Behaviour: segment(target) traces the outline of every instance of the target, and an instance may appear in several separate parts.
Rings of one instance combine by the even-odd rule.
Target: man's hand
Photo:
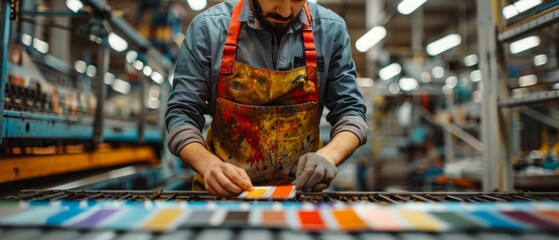
[[[213,195],[225,197],[233,196],[237,195],[246,190],[249,191],[253,189],[251,181],[245,170],[236,166],[232,164],[223,162],[219,162],[212,165],[207,168],[203,174],[205,185],[206,190]]]
[[[308,153],[300,157],[298,164],[297,171],[296,184],[296,188],[303,191],[314,191],[318,192],[322,191],[328,187],[330,183],[335,177],[337,173],[337,167],[330,161],[324,157],[316,153]]]

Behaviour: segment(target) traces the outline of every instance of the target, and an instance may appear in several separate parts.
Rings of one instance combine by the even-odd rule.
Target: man
[[[351,55],[350,42],[344,21],[334,13],[314,3],[308,3],[304,0],[240,0],[221,3],[196,16],[189,27],[177,61],[173,84],[174,90],[170,95],[166,116],[169,149],[197,172],[193,185],[193,190],[205,190],[217,196],[233,196],[256,185],[279,185],[295,183],[298,189],[304,191],[321,191],[327,188],[337,173],[337,168],[356,148],[366,142],[365,106],[355,83],[355,68]],[[324,105],[330,110],[326,118],[332,126],[331,141],[323,147],[319,135],[319,123]],[[205,141],[201,133],[206,113],[211,115],[213,119]]]

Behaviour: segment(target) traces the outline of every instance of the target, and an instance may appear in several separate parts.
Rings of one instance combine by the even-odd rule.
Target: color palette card
[[[281,185],[277,186],[257,186],[251,191],[244,191],[237,197],[245,199],[290,199],[295,197],[295,185]]]

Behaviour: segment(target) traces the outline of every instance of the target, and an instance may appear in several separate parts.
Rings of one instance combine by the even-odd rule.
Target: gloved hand
[[[322,191],[328,187],[337,174],[337,168],[334,164],[324,157],[316,153],[308,153],[300,157],[298,164],[297,171],[296,184],[296,188],[303,191],[314,191],[318,192]]]

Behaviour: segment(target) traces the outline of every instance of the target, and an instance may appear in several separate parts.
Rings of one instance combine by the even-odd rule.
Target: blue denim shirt
[[[168,147],[173,154],[177,155],[183,147],[193,142],[205,143],[201,131],[205,123],[204,114],[213,115],[216,95],[216,90],[224,43],[227,35],[233,8],[238,1],[234,0],[221,3],[196,16],[189,26],[177,60],[173,81],[173,90],[169,97],[166,115],[166,124],[169,133],[167,137]],[[356,73],[351,54],[351,44],[344,20],[333,12],[309,1],[308,3],[312,18],[312,25],[315,41],[319,74],[318,82],[319,88],[319,106],[321,113],[324,106],[330,110],[325,119],[332,125],[331,137],[342,131],[352,131],[359,139],[361,144],[366,143],[367,129],[365,118],[365,109],[362,96],[358,90],[355,79]],[[246,0],[238,20],[242,25],[238,41],[236,61],[260,68],[280,70],[289,70],[304,65],[303,47],[301,29],[302,23],[308,23],[304,9],[299,13],[298,17],[281,40],[276,39],[273,33],[262,28],[251,12],[248,0]]]

